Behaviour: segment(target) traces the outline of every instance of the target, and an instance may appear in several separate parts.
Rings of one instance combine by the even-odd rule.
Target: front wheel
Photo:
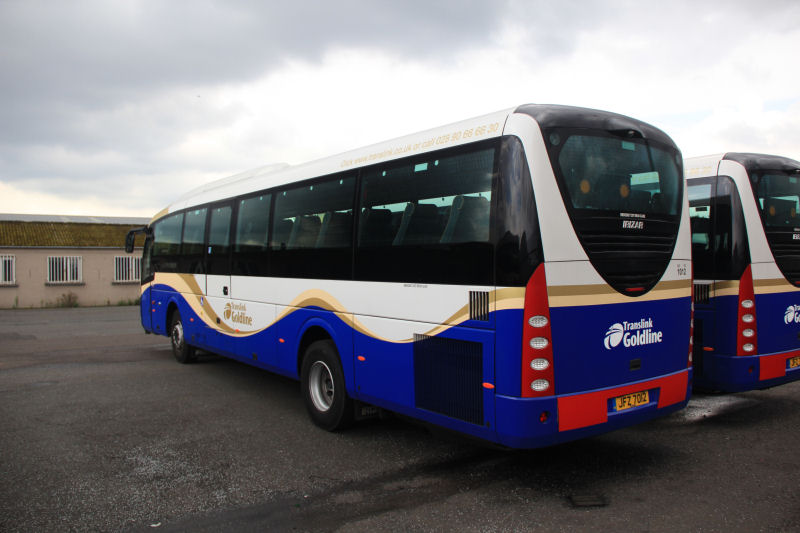
[[[313,343],[306,350],[303,358],[301,370],[301,384],[305,405],[313,422],[318,426],[329,431],[335,431],[346,427],[352,424],[354,417],[354,405],[352,400],[347,394],[345,387],[345,381],[343,372],[334,343],[330,340],[321,340]]]
[[[171,318],[170,325],[170,336],[173,355],[177,361],[184,364],[192,362],[196,359],[196,352],[194,347],[186,343],[185,333],[181,317],[179,311],[175,310]]]

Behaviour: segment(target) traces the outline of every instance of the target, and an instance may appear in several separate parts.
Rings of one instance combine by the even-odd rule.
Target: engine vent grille
[[[413,348],[415,384],[415,401],[417,407],[475,424],[483,424],[483,359],[482,343],[415,334]]]
[[[710,290],[711,284],[707,283],[694,283],[693,288],[693,300],[695,304],[708,304],[710,301]]]

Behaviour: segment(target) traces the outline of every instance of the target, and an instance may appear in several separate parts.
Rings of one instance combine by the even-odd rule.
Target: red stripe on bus
[[[687,396],[688,376],[688,370],[677,374],[640,383],[588,393],[558,397],[558,417],[559,431],[567,431],[604,423],[608,421],[608,400],[623,395],[646,390],[660,389],[659,393],[658,408],[662,408],[685,400]]]
[[[759,357],[759,380],[766,380],[786,376],[786,364],[787,359],[798,356],[800,356],[800,350],[791,352],[768,355]]]

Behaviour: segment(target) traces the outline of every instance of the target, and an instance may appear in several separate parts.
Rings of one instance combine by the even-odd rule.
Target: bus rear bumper
[[[711,391],[732,392],[741,392],[749,390],[767,388],[800,379],[800,350],[750,356],[738,356],[710,353],[703,353],[702,372],[695,373],[693,385],[697,388]]]
[[[690,396],[691,368],[661,377],[630,383],[620,386],[580,393],[530,399],[497,395],[497,417],[496,426],[498,441],[503,445],[515,448],[533,448],[552,445],[622,428],[670,414],[685,407]],[[616,397],[648,391],[649,401],[645,404],[620,410],[616,409]]]

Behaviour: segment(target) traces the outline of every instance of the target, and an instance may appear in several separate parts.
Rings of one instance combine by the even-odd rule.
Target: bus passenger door
[[[222,353],[229,353],[232,348],[230,341],[231,328],[226,325],[225,320],[226,311],[230,316],[230,250],[232,205],[228,202],[211,206],[208,221],[208,226],[205,250],[206,254],[206,295],[211,312],[207,318],[211,330],[208,335],[207,344],[210,349]]]
[[[140,270],[141,282],[140,303],[141,323],[146,332],[152,332],[152,306],[151,289],[153,278],[153,274],[151,262],[153,241],[153,235],[151,231],[146,234]]]

